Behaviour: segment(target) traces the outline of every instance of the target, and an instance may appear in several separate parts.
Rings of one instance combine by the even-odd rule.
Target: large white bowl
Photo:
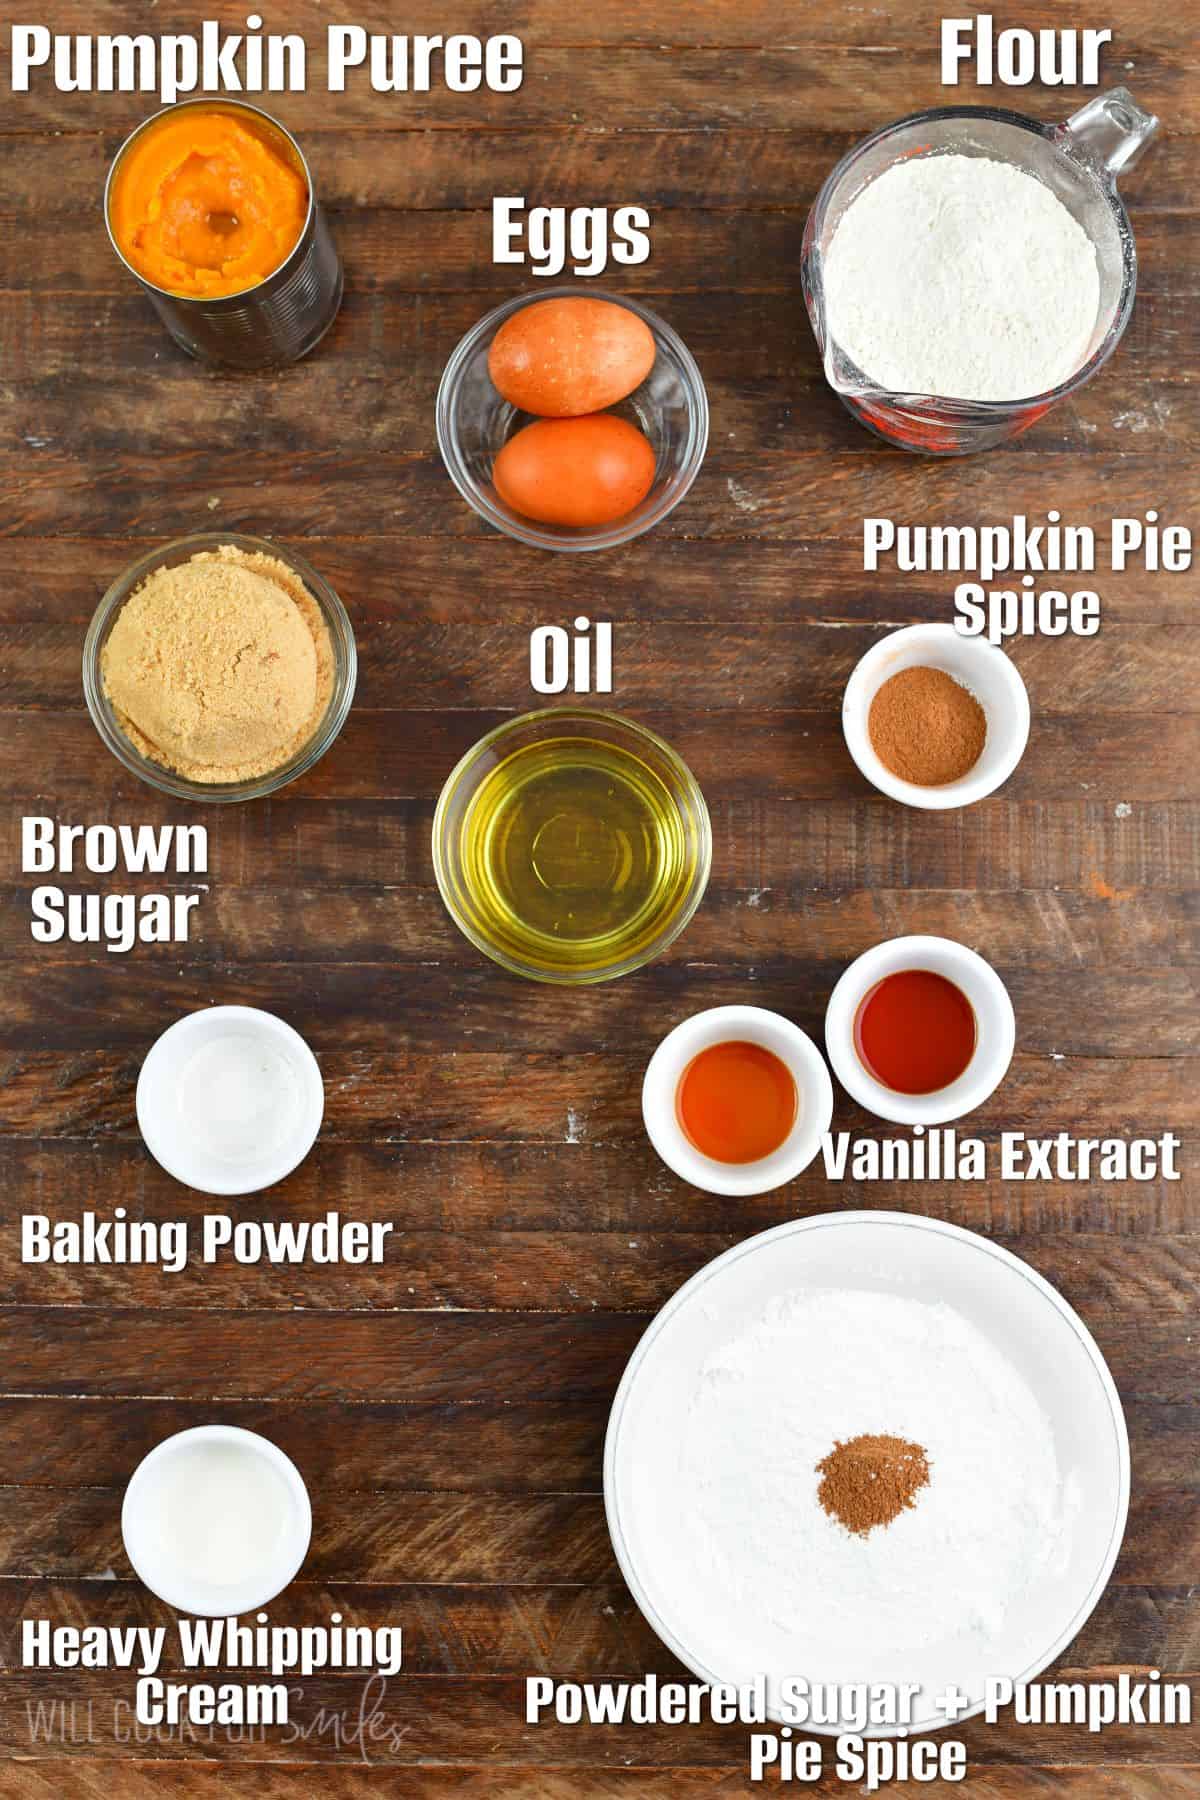
[[[1057,1292],[1027,1264],[981,1236],[938,1221],[888,1212],[850,1212],[789,1222],[737,1245],[698,1272],[656,1316],[633,1354],[614,1400],[605,1448],[604,1483],[609,1532],[625,1578],[644,1616],[671,1651],[705,1682],[745,1683],[761,1675],[827,1681],[892,1679],[872,1672],[873,1646],[864,1645],[858,1672],[845,1673],[831,1651],[799,1622],[792,1631],[737,1610],[708,1567],[692,1560],[678,1522],[689,1501],[678,1476],[690,1405],[706,1360],[779,1295],[838,1286],[951,1305],[989,1339],[1030,1385],[1047,1416],[1061,1476],[1086,1497],[1074,1525],[1065,1565],[1015,1600],[985,1654],[967,1633],[906,1653],[906,1680],[922,1684],[913,1732],[944,1728],[947,1719],[932,1706],[932,1697],[956,1682],[972,1701],[964,1717],[981,1710],[986,1676],[1032,1680],[1067,1647],[1094,1609],[1109,1579],[1123,1536],[1129,1500],[1129,1450],[1120,1400],[1101,1354],[1082,1321]]]

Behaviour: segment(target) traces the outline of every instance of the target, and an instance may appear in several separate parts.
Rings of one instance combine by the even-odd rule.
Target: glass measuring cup
[[[1117,178],[1133,165],[1158,130],[1158,119],[1140,108],[1125,87],[1116,87],[1094,98],[1061,125],[1046,124],[1009,111],[974,107],[937,108],[904,118],[867,138],[844,157],[824,183],[806,223],[802,263],[803,292],[829,383],[851,413],[876,434],[903,448],[927,454],[958,455],[985,449],[1019,434],[1095,374],[1116,349],[1131,316],[1136,286],[1136,251],[1129,219],[1117,189]],[[1005,161],[1042,180],[1088,234],[1096,252],[1100,281],[1100,306],[1087,358],[1069,379],[1050,391],[1010,402],[972,401],[886,391],[855,365],[829,334],[825,313],[822,261],[842,216],[864,186],[903,158],[949,152]]]

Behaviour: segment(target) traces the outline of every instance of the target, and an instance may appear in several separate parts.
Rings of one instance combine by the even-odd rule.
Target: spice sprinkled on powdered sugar
[[[847,1441],[839,1441],[816,1468],[821,1479],[817,1496],[824,1510],[850,1531],[861,1536],[893,1522],[905,1508],[911,1508],[930,1478],[928,1460],[923,1447],[891,1434],[862,1433]]]
[[[834,341],[861,371],[889,392],[1008,403],[1042,394],[1068,380],[1087,359],[1098,318],[1101,289],[1095,249],[1083,228],[1046,184],[1008,163],[984,157],[938,153],[893,164],[854,197],[839,222],[825,257],[824,284],[828,329]]]
[[[734,1616],[761,1618],[776,1632],[804,1634],[861,1661],[862,1645],[871,1643],[876,1660],[965,1633],[985,1644],[1025,1593],[1061,1566],[1078,1497],[1061,1480],[1048,1418],[1022,1376],[982,1332],[951,1307],[875,1291],[831,1289],[783,1295],[707,1359],[691,1406],[680,1467],[690,1502],[680,1522],[689,1562],[724,1593]],[[872,1466],[886,1491],[868,1494]]]

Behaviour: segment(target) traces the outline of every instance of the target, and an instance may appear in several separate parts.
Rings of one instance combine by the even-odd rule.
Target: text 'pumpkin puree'
[[[281,137],[278,144],[230,111],[189,105],[161,116],[131,142],[114,175],[109,204],[110,225],[121,253],[146,281],[176,295],[201,298],[229,296],[255,286],[281,266],[301,236],[308,210],[309,186]]]

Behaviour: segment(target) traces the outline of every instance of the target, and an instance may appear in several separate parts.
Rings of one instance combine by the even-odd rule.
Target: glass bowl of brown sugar
[[[302,556],[272,540],[229,532],[206,532],[165,543],[127,568],[108,588],[89,626],[83,650],[83,686],[89,713],[103,741],[123,766],[149,785],[178,798],[220,803],[254,799],[277,791],[312,768],[339,735],[353,700],[357,669],[355,639],[348,615],[337,593]]]

